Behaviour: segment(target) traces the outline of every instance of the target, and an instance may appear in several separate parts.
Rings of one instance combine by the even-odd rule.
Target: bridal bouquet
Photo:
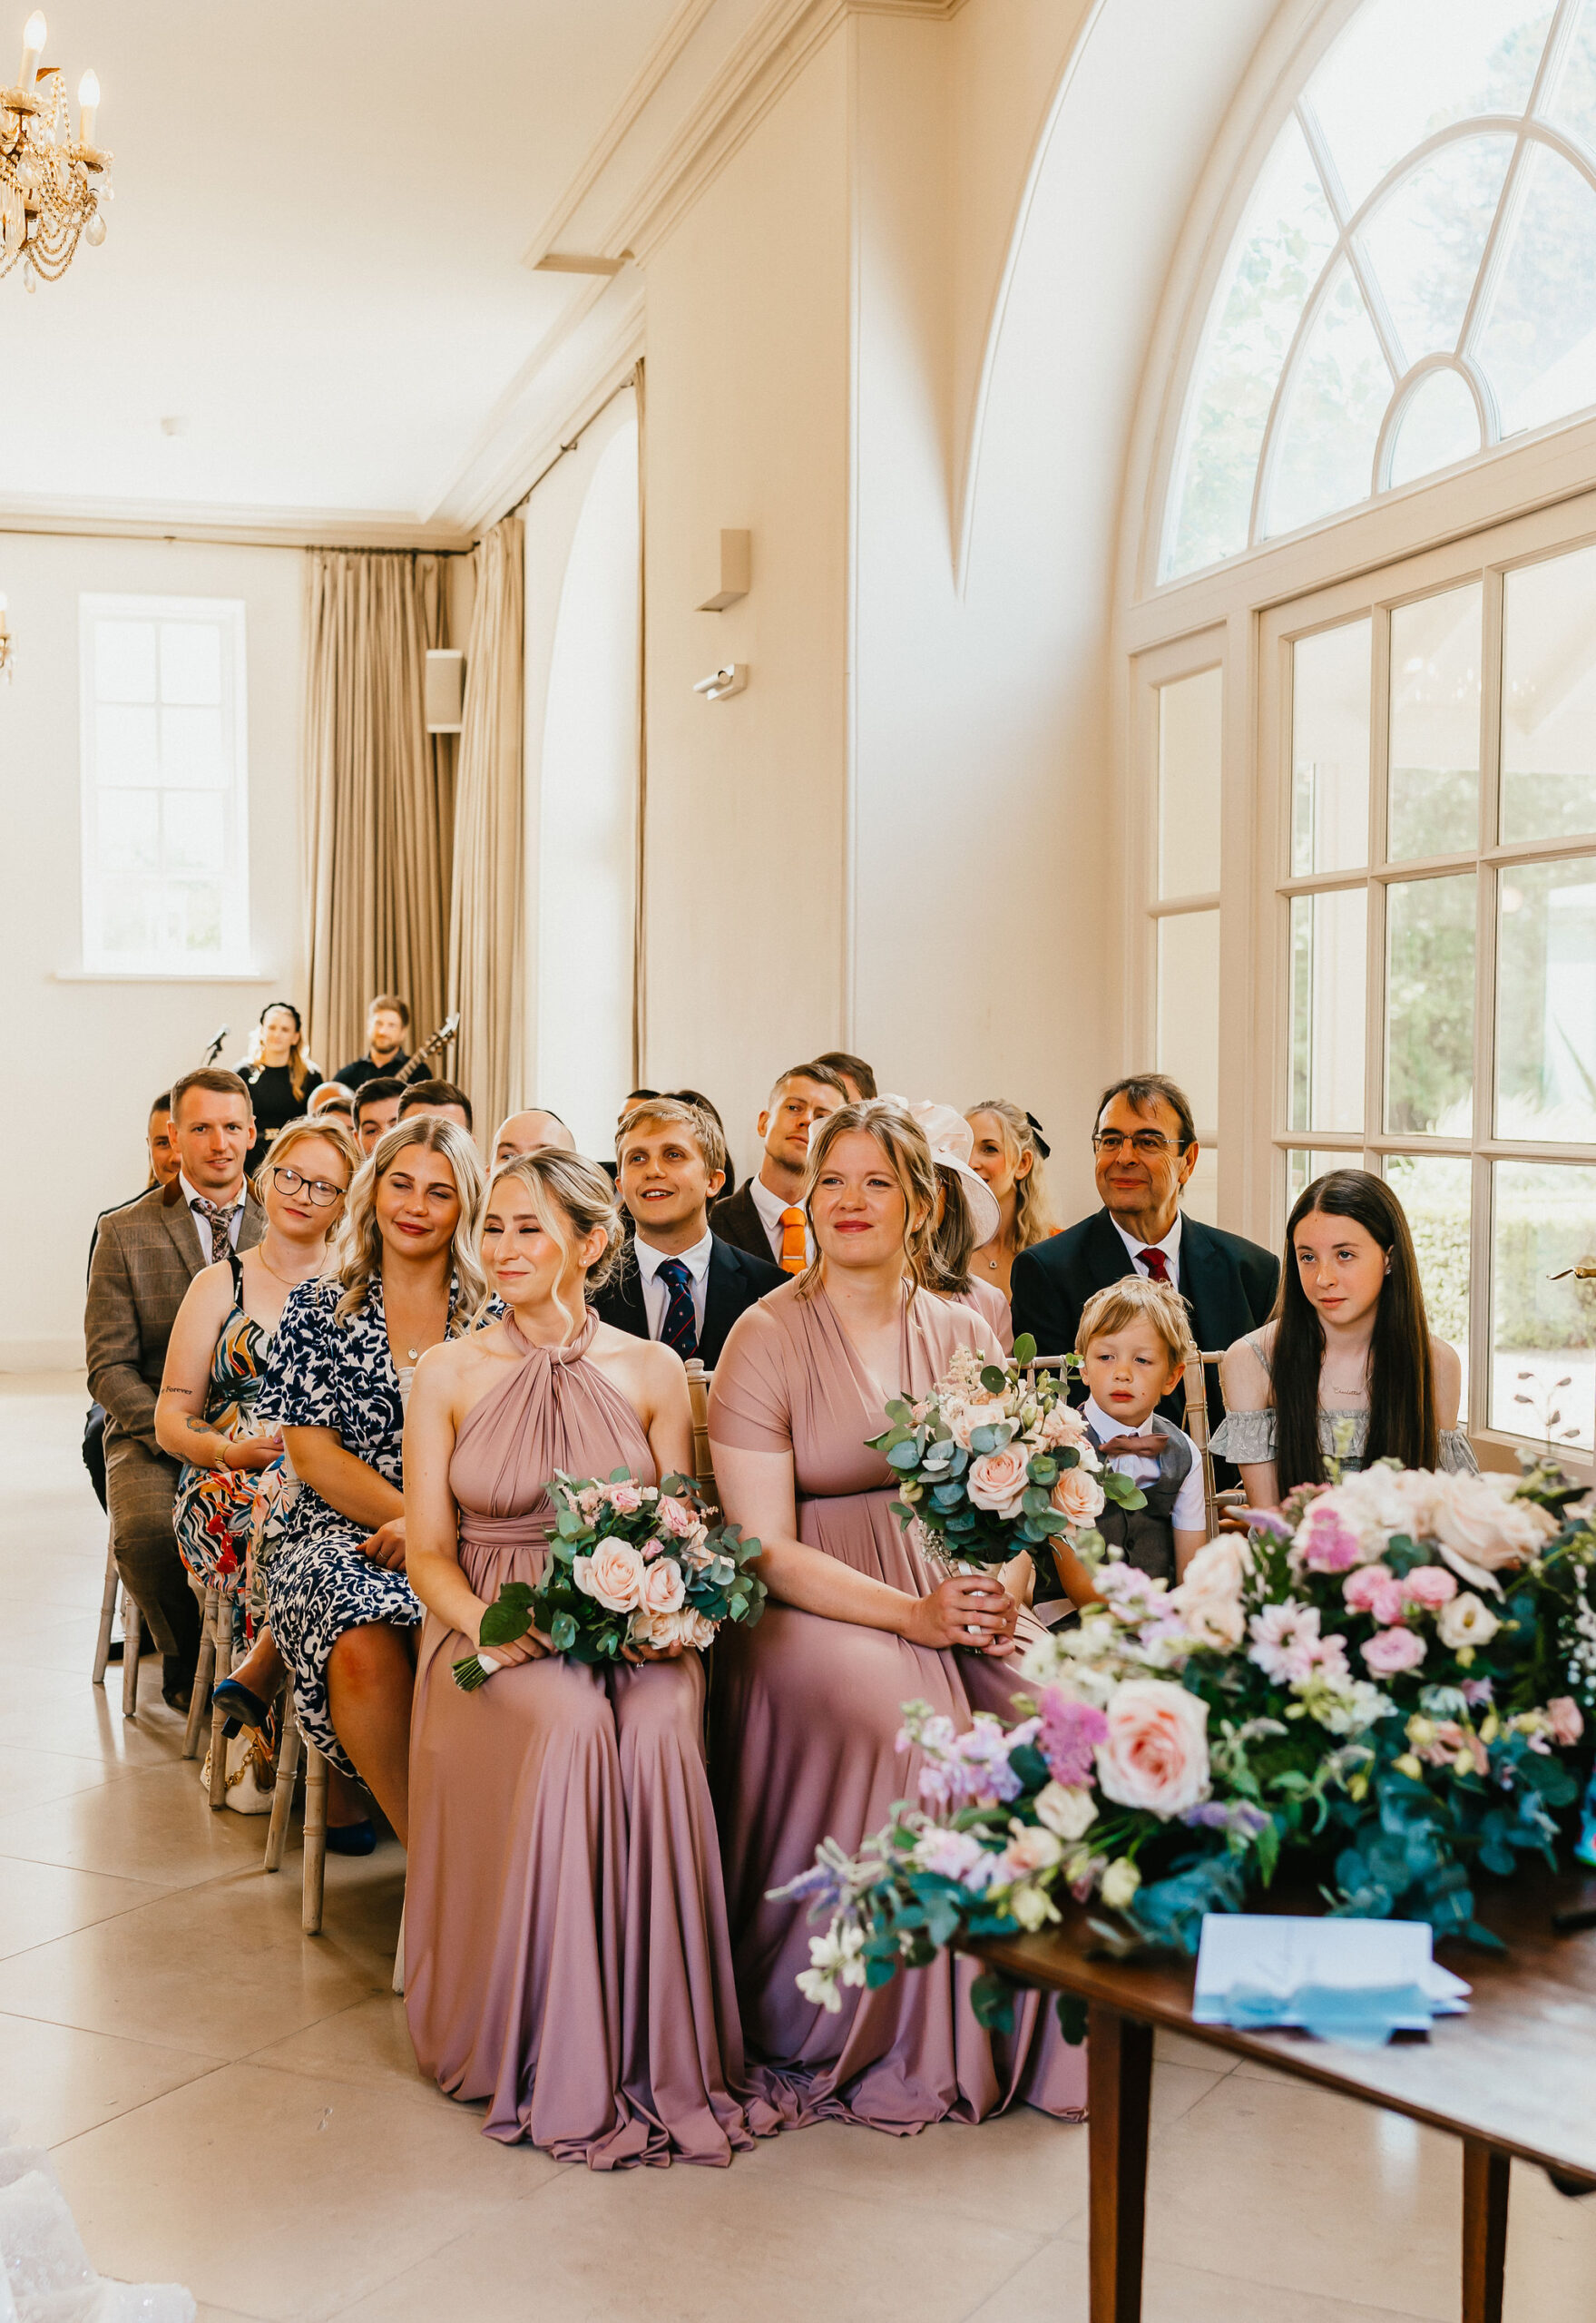
[[[891,1427],[870,1442],[899,1477],[899,1498],[891,1505],[903,1527],[916,1522],[927,1552],[953,1567],[1006,1563],[1023,1547],[1038,1557],[1060,1536],[1089,1563],[1103,1551],[1094,1521],[1110,1497],[1129,1509],[1143,1506],[1145,1496],[1131,1479],[1102,1468],[1081,1414],[1066,1401],[1067,1374],[1034,1371],[1035,1340],[1024,1335],[1006,1365],[986,1363],[968,1347],[956,1349],[947,1376],[917,1402],[896,1400],[886,1407]]]
[[[619,1662],[629,1647],[707,1647],[724,1620],[752,1626],[765,1608],[766,1584],[750,1570],[762,1547],[733,1524],[719,1523],[690,1479],[669,1475],[660,1486],[640,1485],[625,1469],[616,1469],[606,1483],[556,1475],[548,1489],[558,1515],[540,1583],[507,1583],[482,1620],[480,1640],[485,1650],[517,1640],[535,1626],[557,1652],[586,1663]],[[478,1688],[500,1667],[489,1652],[467,1656],[453,1664],[455,1682],[465,1691]]]
[[[1149,1940],[1194,1951],[1205,1912],[1238,1909],[1290,1850],[1316,1863],[1333,1912],[1427,1919],[1437,1933],[1493,1943],[1474,1916],[1477,1874],[1508,1877],[1530,1853],[1551,1863],[1591,1768],[1596,1701],[1596,1529],[1590,1506],[1548,1465],[1518,1479],[1405,1471],[1385,1463],[1334,1486],[1298,1491],[1278,1516],[1254,1512],[1249,1536],[1228,1535],[1199,1550],[1175,1589],[1118,1563],[1097,1576],[1103,1601],[1031,1650],[1019,1669],[1035,1689],[1013,1727],[983,1715],[964,1734],[920,1704],[907,1705],[900,1746],[920,1751],[917,1795],[852,1858],[827,1840],[813,1868],[785,1890],[831,1918],[799,1983],[809,1999],[836,2009],[843,1985],[879,1985],[961,1936],[1007,1936],[1058,1920],[1060,1890],[1120,1916],[1102,1931],[1111,1944]],[[976,1989],[989,2023],[1005,2022],[1013,1996],[1003,1978],[987,1976]],[[1084,2016],[1063,2010],[1072,2038]]]

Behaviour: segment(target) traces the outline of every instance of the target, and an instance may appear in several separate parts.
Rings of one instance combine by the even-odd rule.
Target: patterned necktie
[[[682,1260],[672,1258],[661,1263],[657,1273],[667,1288],[668,1301],[661,1335],[663,1343],[671,1348],[684,1361],[697,1355],[698,1337],[690,1271]]]
[[[801,1208],[788,1206],[779,1213],[782,1236],[778,1264],[783,1271],[795,1275],[804,1272],[808,1264],[805,1212]]]
[[[1156,1281],[1168,1284],[1171,1281],[1165,1252],[1160,1246],[1141,1249],[1137,1254],[1145,1267],[1150,1277]]]
[[[231,1243],[230,1227],[238,1204],[222,1208],[201,1196],[191,1200],[191,1209],[198,1216],[209,1222],[211,1236],[211,1264],[220,1263],[225,1257]]]

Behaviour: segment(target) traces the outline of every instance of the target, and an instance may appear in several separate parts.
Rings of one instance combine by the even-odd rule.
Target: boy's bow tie
[[[1102,1441],[1097,1448],[1103,1456],[1134,1456],[1147,1458],[1161,1458],[1165,1439],[1158,1434],[1151,1433],[1144,1435],[1120,1435]]]

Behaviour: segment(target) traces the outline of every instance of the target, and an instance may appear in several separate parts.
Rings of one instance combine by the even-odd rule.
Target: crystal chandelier
[[[106,227],[101,205],[112,198],[103,174],[111,157],[95,147],[93,135],[101,90],[93,69],[84,73],[79,84],[80,121],[77,141],[72,139],[64,77],[58,67],[39,64],[46,36],[45,18],[35,9],[24,27],[23,57],[16,87],[0,91],[0,278],[21,260],[28,290],[34,289],[37,279],[57,279],[71,263],[81,233],[93,248],[104,240]]]

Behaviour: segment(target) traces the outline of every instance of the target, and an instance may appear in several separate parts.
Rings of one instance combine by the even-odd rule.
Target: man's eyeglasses
[[[1095,1133],[1092,1141],[1094,1150],[1100,1156],[1111,1159],[1122,1153],[1128,1142],[1138,1156],[1151,1160],[1171,1152],[1180,1152],[1183,1148],[1180,1142],[1170,1139],[1160,1132],[1150,1130],[1135,1132],[1128,1141],[1122,1133],[1113,1131]]]
[[[314,1205],[329,1208],[341,1198],[346,1190],[327,1181],[307,1179],[289,1165],[274,1167],[271,1173],[274,1184],[283,1195],[291,1198],[303,1189]]]

